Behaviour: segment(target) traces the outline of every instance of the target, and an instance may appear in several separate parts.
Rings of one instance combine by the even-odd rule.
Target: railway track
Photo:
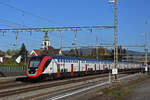
[[[31,86],[24,88],[9,90],[4,91],[0,92],[0,97],[3,97],[17,94],[27,92],[33,91],[45,88],[48,88],[56,86],[63,85],[67,84],[80,82],[83,81],[89,80],[100,77],[105,77],[109,75],[107,74],[103,74],[105,75],[98,75],[86,77],[81,78],[77,78],[62,80],[62,82],[60,81],[55,81],[57,82],[54,81],[44,84],[46,82],[43,82],[43,84],[38,85],[38,83],[32,83],[34,84],[31,84],[35,86]],[[22,86],[29,85],[29,83],[25,84],[27,83],[17,83],[17,84],[15,83],[13,84],[12,84],[0,86],[0,90],[12,87],[14,87],[12,88]]]
[[[57,97],[57,95],[66,94],[72,92],[72,91],[80,89],[91,86],[101,83],[102,83],[108,80],[108,77],[105,77],[105,79],[102,79],[94,81],[85,81],[81,84],[70,86],[55,90],[56,89],[42,93],[27,97],[20,99],[23,100],[31,100],[36,99],[34,100],[38,99],[36,100],[42,100],[40,99],[45,100],[46,99],[47,100],[47,98],[52,97]],[[123,77],[125,75],[122,75],[119,77]],[[45,99],[42,98],[45,97]],[[54,100],[52,99],[51,99],[49,100]]]
[[[13,80],[9,80],[2,82],[0,82],[0,90],[9,88],[14,87],[12,88],[17,87],[26,86],[31,84],[35,84],[36,86],[36,83],[33,83],[29,81],[28,82],[26,77],[22,77],[15,80],[20,80],[18,81]],[[84,76],[81,78],[89,78],[87,77],[93,78],[91,77],[95,78],[99,77],[100,75],[100,77],[108,75],[109,74],[97,74],[99,75],[94,75]],[[120,74],[124,74],[132,72],[130,71],[126,72],[120,72]],[[76,78],[71,78],[74,79],[80,79],[80,77],[74,77]],[[39,81],[42,83],[47,82],[45,81]],[[50,80],[52,82],[56,80]],[[65,79],[63,80],[67,80],[69,79]],[[19,82],[22,81],[24,82]]]
[[[0,82],[0,90],[9,88],[14,87],[27,86],[25,85],[35,84],[36,86],[36,83],[28,82],[29,81],[23,82],[12,80],[7,80],[9,81]],[[84,76],[81,78],[96,78],[100,76],[101,77],[109,75],[107,74],[100,74],[96,75]],[[131,71],[127,72],[120,72],[120,74],[125,74],[130,72]],[[26,77],[22,77],[22,80],[26,80],[27,78]],[[74,79],[79,79],[82,77],[74,77],[76,78],[71,78]],[[46,84],[46,81],[41,81],[39,82],[44,83],[45,82]],[[49,82],[53,82],[56,80],[52,80]],[[63,79],[66,80],[70,80],[68,79]],[[17,80],[18,80],[18,79],[17,78]],[[20,80],[20,79],[19,78],[19,80]]]
[[[23,82],[13,81],[1,82],[0,85],[0,90],[11,88],[20,87],[21,86],[34,85],[38,85],[40,83],[49,83],[47,84],[51,83],[54,84],[60,81],[61,80],[52,80],[50,81],[40,81],[35,83],[31,82]],[[81,78],[82,77],[77,77],[70,79],[64,79],[63,81],[73,80],[84,79],[89,79],[87,78],[91,79],[99,77],[103,77],[109,75],[107,74],[98,74],[100,75],[95,75],[85,76]]]
[[[51,88],[54,87],[61,86],[73,83],[85,82],[86,81],[94,79],[99,78],[105,77],[108,78],[108,74],[97,74],[99,75],[94,75],[82,77],[80,77],[69,79],[60,80],[47,82],[37,83],[15,83],[7,84],[0,86],[0,90],[1,90],[0,94],[0,98],[9,96],[18,94],[25,93],[38,90],[43,89]],[[74,88],[81,87],[79,86],[84,86],[85,84],[81,84],[77,86],[74,86]],[[65,90],[63,89],[61,89],[54,92],[53,90],[53,93],[63,91]],[[15,89],[6,90],[6,89],[11,88],[11,87]],[[71,89],[69,88],[64,89],[66,90]],[[33,84],[32,85],[32,86],[29,85]],[[19,88],[14,88],[17,87]],[[87,84],[89,83],[85,83]]]

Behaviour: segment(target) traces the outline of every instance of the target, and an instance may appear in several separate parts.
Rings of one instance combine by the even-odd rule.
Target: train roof
[[[93,59],[78,57],[64,56],[48,55],[43,55],[39,56],[35,56],[31,57],[31,59],[36,58],[40,58],[41,59],[45,57],[46,56],[50,56],[54,59],[60,59],[73,60],[77,60],[91,62],[96,62],[107,63],[111,63],[109,64],[113,63],[113,60],[101,60]],[[121,61],[123,62],[119,61],[118,64],[141,64],[139,63],[131,62],[127,62]]]

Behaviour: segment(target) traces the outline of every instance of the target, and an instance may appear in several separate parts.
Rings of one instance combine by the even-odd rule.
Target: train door
[[[71,64],[71,76],[72,78],[74,74],[73,70],[74,72],[74,66],[75,65]]]
[[[99,74],[101,69],[100,66],[100,62],[99,64]]]
[[[94,67],[94,71],[96,74],[96,63]]]
[[[88,67],[87,69],[87,63],[85,66],[85,73],[87,76],[87,71]]]
[[[107,65],[103,64],[103,74],[105,71],[105,66]]]
[[[60,78],[60,64],[57,64],[57,78]]]

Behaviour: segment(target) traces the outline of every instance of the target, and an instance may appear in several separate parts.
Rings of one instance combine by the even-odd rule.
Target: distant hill
[[[90,54],[91,53],[93,48],[87,48],[89,49],[81,48],[83,49],[78,49],[79,54],[81,52],[84,54]],[[71,50],[67,50],[63,51],[65,54],[69,54],[69,51]]]
[[[127,50],[126,53],[128,55],[140,56],[144,54],[143,52],[139,52],[130,50]]]
[[[134,59],[141,59],[140,55],[141,56],[144,56],[145,54],[145,52],[141,52],[129,50],[127,50],[126,53],[128,56],[131,55],[135,56],[134,57]],[[148,54],[148,59],[150,59],[150,51]]]
[[[126,50],[126,55],[130,57],[131,54],[133,57],[133,59],[141,59],[141,56],[146,54],[144,52],[140,52],[131,50]],[[83,54],[91,54],[93,48],[89,48],[85,49],[86,48],[80,48],[82,49],[78,49],[79,54],[81,50]],[[69,50],[65,50],[67,51],[64,51],[65,54],[69,54]],[[149,57],[147,58],[150,59],[150,51],[148,54]],[[109,49],[108,51],[111,53],[112,50]]]

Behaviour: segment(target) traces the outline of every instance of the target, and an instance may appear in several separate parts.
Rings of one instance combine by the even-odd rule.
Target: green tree
[[[69,52],[68,56],[75,56],[74,50],[72,48]]]
[[[15,63],[17,62],[13,59],[8,59],[8,64],[13,65],[17,64]]]
[[[94,58],[96,58],[96,48],[93,48],[91,52],[91,56]]]
[[[80,51],[80,55],[82,58],[83,54],[82,50],[80,50]]]
[[[11,50],[9,49],[5,52],[9,55],[11,55]]]
[[[19,50],[14,50],[8,49],[6,52],[6,54],[10,56],[17,55],[19,54]]]
[[[118,46],[118,60],[121,61],[127,59],[125,58],[126,54],[126,49],[122,49],[122,46]],[[114,57],[114,50],[115,49],[111,50],[110,55],[110,57],[113,61]]]
[[[76,47],[75,52],[76,57],[80,56],[79,55],[78,49]]]
[[[28,51],[27,50],[25,45],[23,44],[25,43],[23,43],[20,50],[19,55],[21,55],[22,59],[21,60],[22,62],[26,62],[27,56]]]
[[[133,61],[133,57],[134,58],[132,54],[129,55],[131,61],[132,59]]]

